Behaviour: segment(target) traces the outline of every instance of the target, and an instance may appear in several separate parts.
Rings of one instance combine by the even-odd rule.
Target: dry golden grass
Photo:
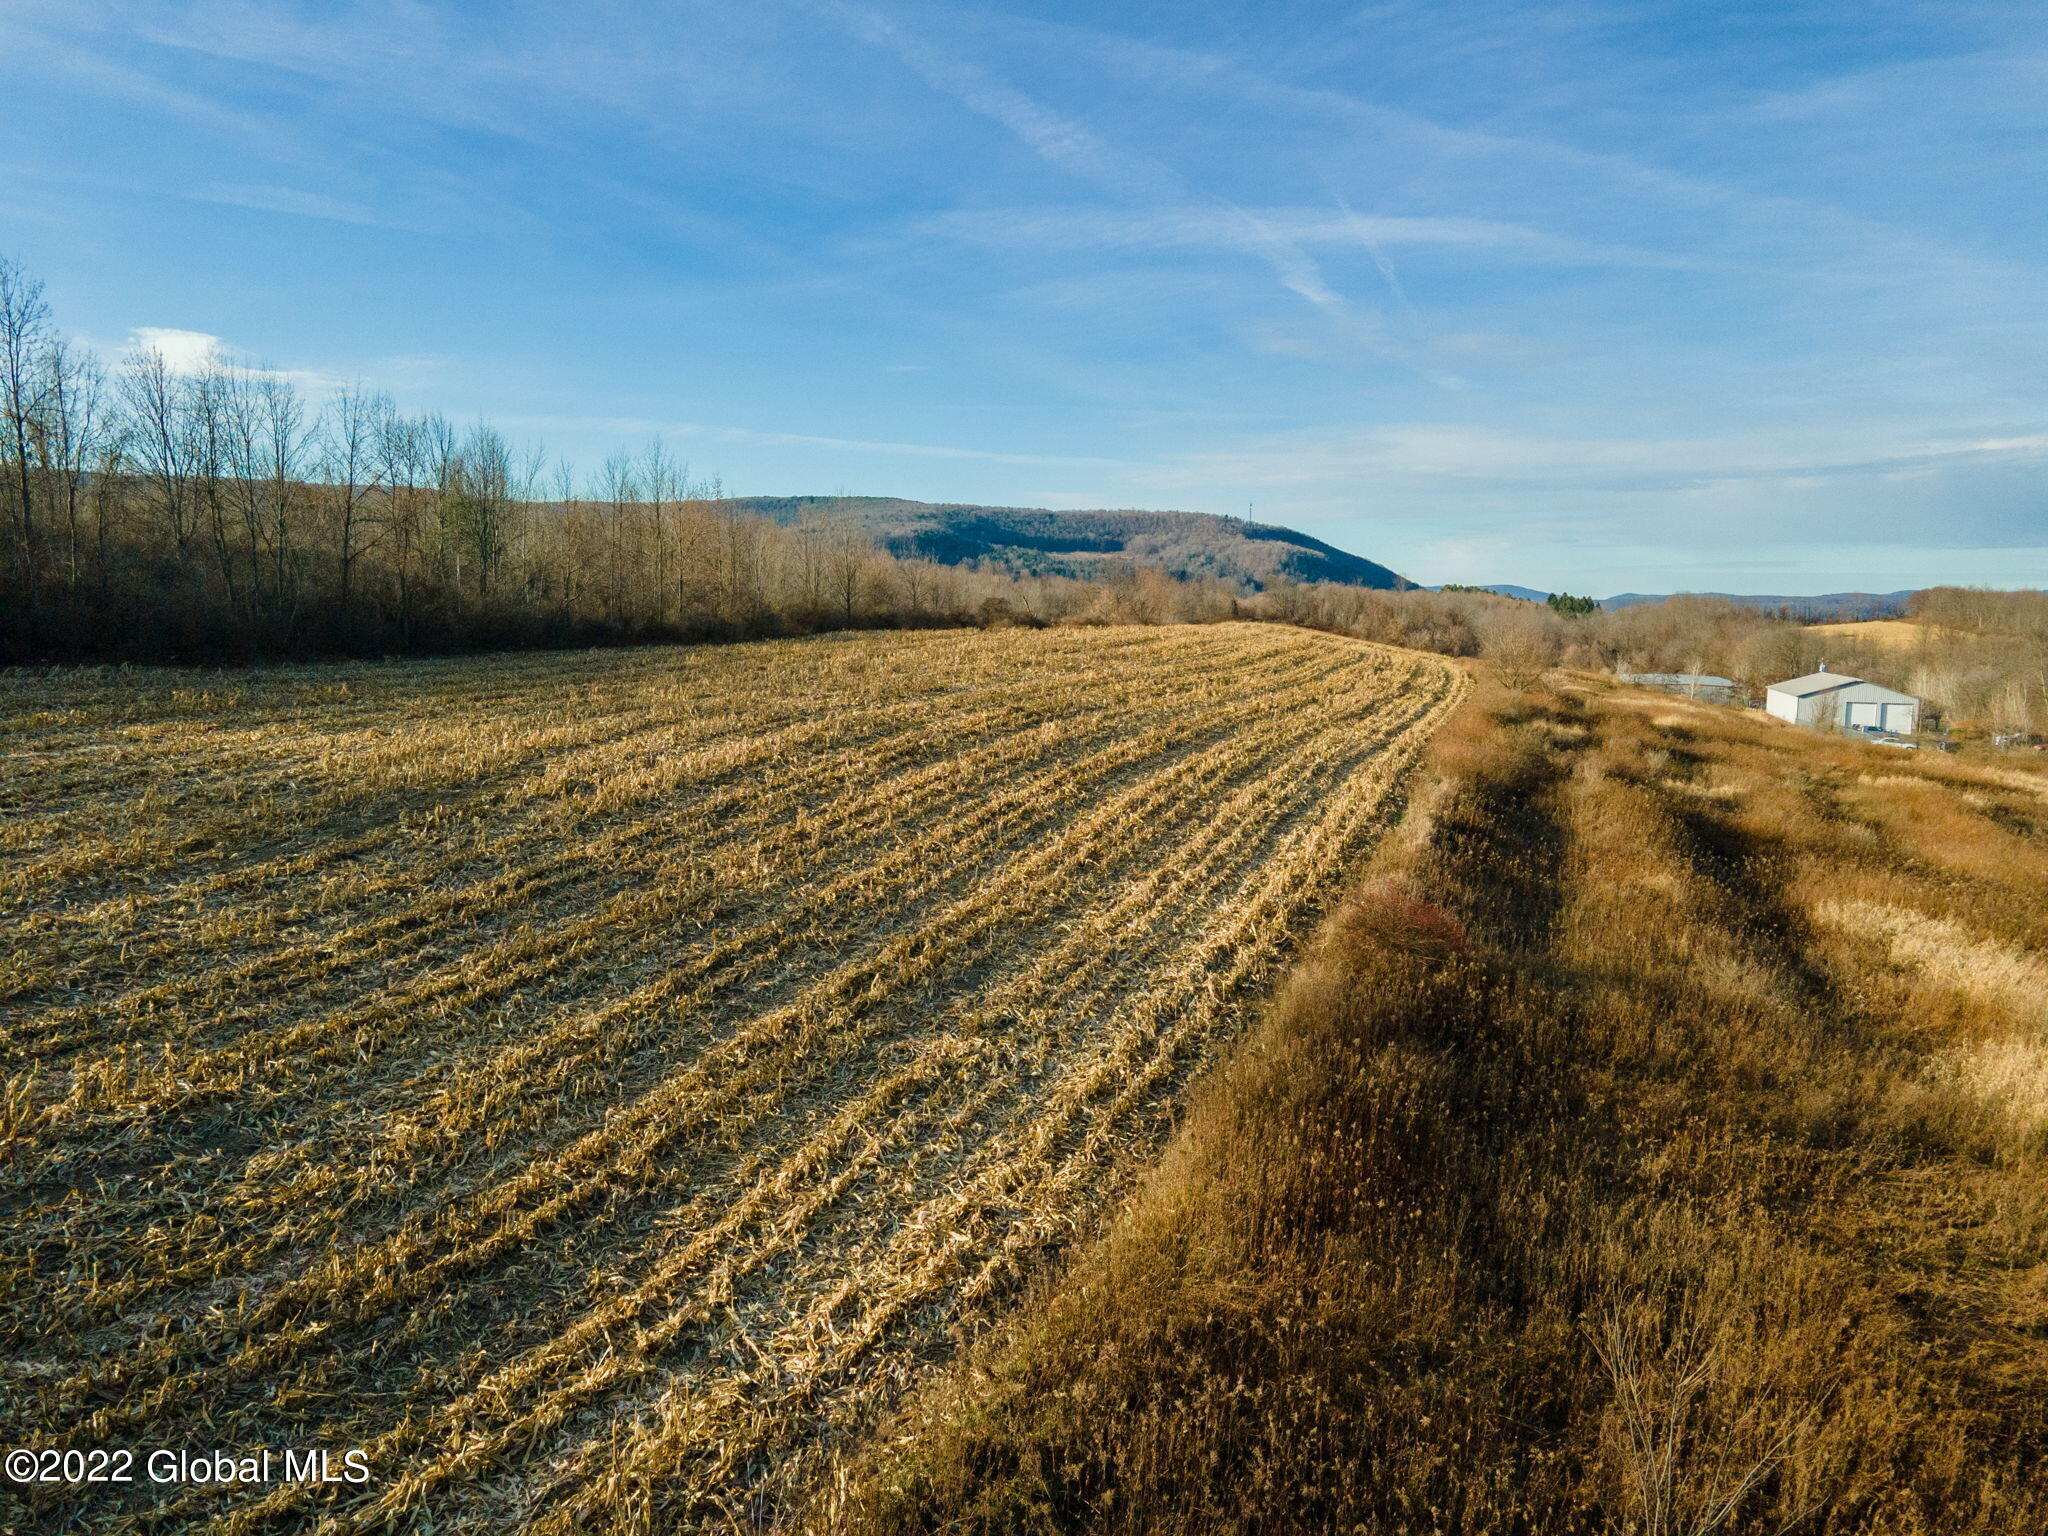
[[[1862,641],[1889,648],[1910,649],[1926,644],[1937,631],[1931,631],[1930,627],[1910,620],[1890,619],[1808,624],[1802,627],[1811,634],[1837,635],[1849,640]]]
[[[875,1536],[1566,1533],[2028,1536],[2048,1527],[2048,1147],[2042,1133],[2042,957],[2048,953],[2048,811],[2024,784],[1936,757],[1925,761],[1584,681],[1560,693],[1479,698],[1439,736],[1417,808],[1226,1068],[1199,1092],[1184,1128],[1109,1234],[962,1367],[934,1379],[882,1441],[851,1457],[803,1528]]]
[[[12,676],[0,722],[8,779],[0,831],[1,1321],[6,1445],[366,1448],[369,1486],[0,1491],[0,1519],[40,1529],[620,1531],[744,1527],[771,1514],[1110,1203],[1169,1128],[1177,1091],[1228,1037],[1335,880],[1389,822],[1408,766],[1467,685],[1439,659],[1263,625],[840,637],[739,647],[275,670],[208,678],[131,671]]]

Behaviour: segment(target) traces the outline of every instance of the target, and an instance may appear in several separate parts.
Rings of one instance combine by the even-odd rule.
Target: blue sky
[[[200,333],[310,383],[360,377],[414,408],[489,419],[586,468],[653,431],[735,493],[853,492],[1020,505],[1246,511],[1305,529],[1423,580],[1504,580],[1577,591],[1891,589],[1943,581],[2048,585],[2048,32],[2037,0],[1321,4],[1298,0],[943,5],[857,0],[529,3],[14,0],[0,12],[0,247],[43,276],[66,324],[111,351],[141,334]]]

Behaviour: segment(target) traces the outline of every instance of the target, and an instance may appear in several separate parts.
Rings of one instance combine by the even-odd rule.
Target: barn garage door
[[[1884,708],[1884,728],[1889,731],[1910,735],[1914,728],[1914,706],[1907,704],[1886,704]]]
[[[1851,727],[1873,729],[1881,728],[1881,705],[1875,702],[1849,702],[1847,722]]]

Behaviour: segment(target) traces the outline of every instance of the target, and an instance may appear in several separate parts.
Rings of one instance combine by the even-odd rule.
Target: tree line
[[[458,427],[439,414],[406,414],[376,390],[344,386],[317,402],[285,375],[216,355],[186,368],[145,346],[110,366],[57,331],[40,281],[0,260],[0,497],[0,660],[241,660],[310,655],[363,655],[741,636],[882,625],[1213,617],[1228,594],[1178,592],[1162,579],[1087,582],[889,557],[855,528],[821,518],[789,528],[731,506],[715,481],[697,478],[658,441],[611,456],[590,483],[485,424]]]

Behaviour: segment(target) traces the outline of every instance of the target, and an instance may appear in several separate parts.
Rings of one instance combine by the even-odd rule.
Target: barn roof
[[[1866,681],[1859,681],[1855,686],[1856,702],[1920,703],[1915,696]]]
[[[1795,697],[1804,697],[1859,683],[1863,680],[1850,675],[1827,672],[1818,672],[1770,685],[1768,691]]]

